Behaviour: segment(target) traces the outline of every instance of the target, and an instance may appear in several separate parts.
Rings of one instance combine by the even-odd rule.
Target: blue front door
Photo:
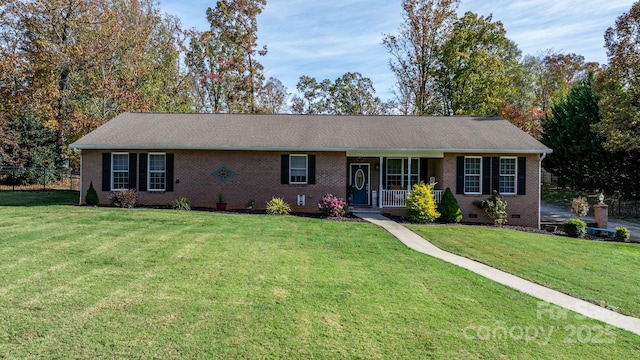
[[[369,205],[369,164],[351,164],[351,173],[350,180],[351,178],[352,200],[352,205]]]

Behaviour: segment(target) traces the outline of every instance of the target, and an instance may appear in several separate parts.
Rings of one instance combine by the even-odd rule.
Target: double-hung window
[[[148,191],[166,191],[166,154],[162,153],[149,153],[148,156]]]
[[[402,159],[388,159],[386,165],[387,175],[386,173],[387,179],[387,186],[391,188],[392,187],[403,187],[403,166]]]
[[[112,190],[124,190],[129,189],[129,153],[112,153],[111,156],[111,178]]]
[[[409,169],[409,161],[406,159],[387,159],[386,166],[386,178],[388,187],[400,187],[404,189],[407,187],[407,184],[413,185],[419,182],[420,164],[419,159],[412,159],[411,165],[411,169]]]
[[[464,157],[464,194],[481,194],[482,161],[482,157]]]
[[[291,154],[289,157],[289,170],[290,184],[307,184],[308,178],[308,155]]]
[[[517,172],[516,157],[501,157],[499,164],[499,193],[504,194],[516,194],[516,180]]]

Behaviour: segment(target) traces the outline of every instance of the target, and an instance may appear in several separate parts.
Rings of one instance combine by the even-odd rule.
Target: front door
[[[351,170],[350,183],[352,191],[351,193],[352,197],[351,205],[369,205],[369,164],[351,164]]]

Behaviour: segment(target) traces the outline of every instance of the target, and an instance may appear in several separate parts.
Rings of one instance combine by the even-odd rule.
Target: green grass
[[[41,191],[31,190],[29,191],[0,191],[0,206],[38,206],[61,205],[74,205],[79,203],[79,191],[63,190],[55,190]]]
[[[444,226],[411,226],[412,230],[442,249],[470,258],[538,283],[597,304],[606,306],[624,314],[640,318],[640,245],[582,240],[556,236],[527,233],[513,230],[476,226]]]
[[[218,359],[265,358],[358,358],[369,359],[408,358],[463,359],[513,358],[524,359],[571,359],[634,358],[640,350],[640,337],[570,313],[554,312],[566,316],[550,316],[547,307],[530,297],[439,260],[409,250],[384,231],[370,224],[301,218],[140,209],[129,209],[52,206],[0,207],[0,358],[214,358]],[[9,195],[0,192],[0,203],[7,204]],[[499,329],[511,331],[506,337]]]

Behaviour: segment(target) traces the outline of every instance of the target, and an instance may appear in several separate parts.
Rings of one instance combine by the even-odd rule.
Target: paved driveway
[[[571,213],[568,206],[564,206],[553,203],[542,201],[541,204],[541,222],[563,222],[568,219],[576,217]],[[612,218],[609,218],[608,227],[610,230],[620,226],[624,226],[628,228],[631,235],[631,239],[636,242],[640,242],[640,224],[634,223]],[[587,222],[595,222],[591,209],[590,215],[583,218],[582,219]]]

